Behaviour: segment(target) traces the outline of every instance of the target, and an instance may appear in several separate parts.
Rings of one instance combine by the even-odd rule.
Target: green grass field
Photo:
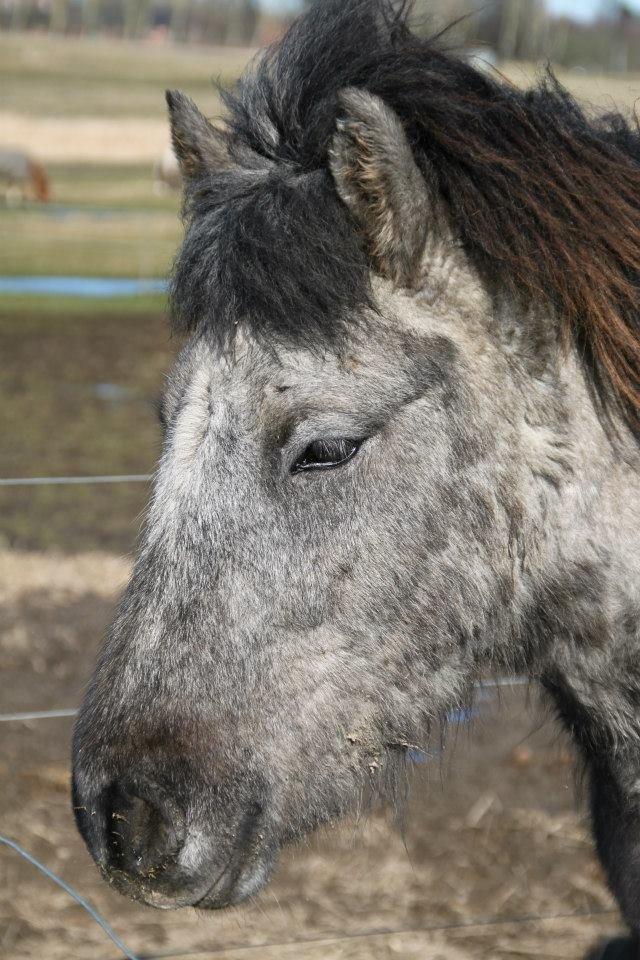
[[[3,211],[0,221],[0,274],[7,276],[26,275],[59,275],[150,278],[167,276],[180,234],[179,223],[175,214],[139,212],[115,213],[106,217],[90,213],[71,213],[57,216],[51,213]]]
[[[47,164],[54,203],[48,208],[7,209],[0,206],[0,275],[100,275],[110,277],[163,277],[168,270],[182,230],[178,219],[179,197],[174,194],[159,197],[154,193],[152,171],[153,150],[138,163],[116,163],[109,152],[118,138],[118,119],[123,121],[122,137],[130,136],[132,118],[154,123],[162,141],[167,136],[163,90],[173,85],[189,91],[210,113],[219,106],[211,85],[212,76],[227,85],[235,79],[251,55],[251,50],[167,46],[102,39],[48,37],[35,34],[0,34],[0,117],[20,117],[20,123],[54,122],[59,140],[68,138],[69,159]],[[582,98],[596,104],[614,100],[628,107],[639,93],[637,78],[608,78],[569,74],[562,78]],[[95,151],[105,158],[100,162],[80,162],[72,157],[90,135],[98,138]],[[517,84],[531,82],[534,71],[531,66],[513,65],[504,69]],[[82,117],[115,124],[105,143],[105,131],[82,126]]]
[[[159,196],[154,192],[152,177],[152,163],[123,164],[74,162],[47,163],[47,172],[51,180],[54,204],[115,210],[135,210],[149,212],[162,212],[174,215],[179,211],[180,199],[178,193],[169,193]]]
[[[87,316],[106,318],[120,314],[132,316],[164,315],[167,308],[166,297],[161,294],[144,294],[132,296],[100,297],[50,296],[36,294],[2,294],[0,298],[0,328],[6,319],[28,316],[39,316],[43,321],[60,316],[66,317]]]
[[[165,276],[169,270],[179,234],[176,218],[165,215],[114,215],[106,219],[84,214],[75,214],[58,220],[46,214],[32,214],[20,217],[6,212],[0,220],[0,272],[5,276],[26,275],[59,275],[150,278]]]

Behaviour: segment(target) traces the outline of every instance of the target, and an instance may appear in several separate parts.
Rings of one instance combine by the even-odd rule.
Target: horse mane
[[[507,290],[524,305],[550,306],[558,317],[558,335],[566,344],[572,337],[600,395],[617,399],[632,425],[640,420],[640,323],[637,304],[640,275],[640,137],[637,126],[616,112],[592,119],[549,72],[535,88],[522,92],[498,76],[488,76],[446,49],[441,37],[421,38],[410,31],[411,1],[398,4],[390,0],[324,0],[315,3],[224,97],[228,112],[225,125],[233,154],[258,158],[271,173],[254,172],[255,185],[225,172],[188,190],[185,210],[193,231],[177,262],[173,286],[175,314],[192,317],[212,294],[211,271],[218,272],[218,316],[245,311],[282,330],[304,326],[310,338],[328,333],[350,309],[371,301],[367,264],[347,214],[338,201],[329,175],[327,154],[339,111],[337,94],[344,87],[361,87],[382,98],[400,117],[420,167],[437,182],[448,207],[454,229],[475,264],[494,286]],[[206,254],[206,218],[220,233],[216,265]],[[219,214],[225,204],[234,215]]]

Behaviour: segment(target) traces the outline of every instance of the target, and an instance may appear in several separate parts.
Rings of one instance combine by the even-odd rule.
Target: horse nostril
[[[183,832],[177,811],[171,810],[157,798],[152,801],[142,796],[137,788],[113,784],[109,790],[105,813],[107,856],[110,866],[130,874],[152,879],[157,871],[174,860],[182,846]]]

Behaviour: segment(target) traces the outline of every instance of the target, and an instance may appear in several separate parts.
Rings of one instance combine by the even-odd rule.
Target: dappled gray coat
[[[474,681],[490,668],[528,671],[549,692],[589,771],[597,847],[628,925],[640,929],[640,797],[638,613],[638,278],[640,267],[638,136],[619,115],[591,122],[552,78],[522,94],[409,32],[405,15],[381,0],[329,0],[313,7],[226,97],[229,110],[225,129],[215,129],[184,94],[168,95],[174,145],[186,184],[186,234],[173,274],[173,322],[186,336],[163,400],[164,445],[135,570],[82,707],[74,740],[74,803],[80,829],[103,872],[124,892],[154,905],[219,907],[238,902],[265,884],[283,843],[359,807],[366,794],[396,798],[412,746],[425,747],[435,722],[468,697]]]

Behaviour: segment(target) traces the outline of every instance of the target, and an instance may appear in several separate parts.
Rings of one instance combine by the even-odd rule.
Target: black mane
[[[318,0],[224,97],[230,146],[239,169],[205,176],[188,186],[185,209],[188,229],[174,272],[172,299],[177,324],[189,328],[205,325],[227,341],[240,321],[269,338],[293,338],[309,345],[326,343],[371,300],[368,262],[353,222],[338,198],[328,170],[328,149],[339,111],[337,93],[345,87],[362,87],[382,98],[397,113],[407,133],[419,165],[437,180],[455,229],[475,264],[493,281],[526,301],[546,302],[553,307],[593,361],[594,375],[612,384],[627,403],[640,403],[637,281],[640,276],[640,136],[619,113],[591,120],[550,74],[534,90],[520,91],[500,78],[487,75],[446,50],[440,38],[421,39],[409,30],[410,3],[395,4],[390,0]]]

